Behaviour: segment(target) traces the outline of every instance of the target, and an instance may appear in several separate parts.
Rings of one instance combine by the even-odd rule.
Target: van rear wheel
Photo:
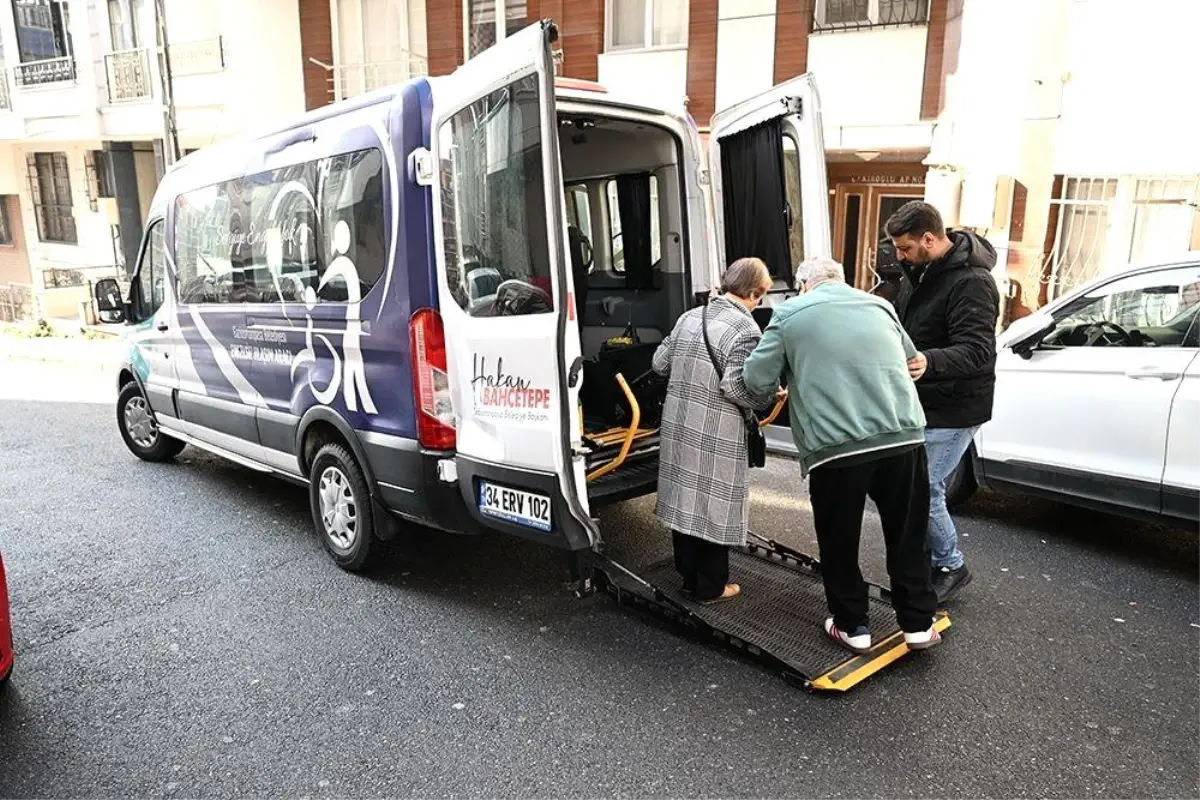
[[[310,467],[310,502],[315,526],[325,549],[340,568],[353,572],[360,571],[369,564],[376,549],[375,533],[370,496],[365,477],[354,458],[344,446],[330,442],[319,449]]]
[[[144,395],[135,381],[130,381],[121,388],[117,404],[117,416],[120,433],[130,451],[140,458],[150,462],[163,462],[171,460],[185,448],[184,443],[163,433],[158,429],[154,416]]]

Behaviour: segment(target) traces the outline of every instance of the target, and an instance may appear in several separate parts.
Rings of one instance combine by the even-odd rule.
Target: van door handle
[[[157,324],[156,329],[161,332],[165,332],[165,331],[169,330],[169,324],[165,322],[161,322]]]
[[[1137,380],[1146,379],[1158,379],[1164,381],[1180,379],[1181,372],[1174,372],[1152,366],[1134,370],[1130,370],[1125,373],[1127,377]]]

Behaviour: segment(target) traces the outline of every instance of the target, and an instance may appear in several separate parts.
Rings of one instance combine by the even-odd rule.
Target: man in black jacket
[[[998,260],[990,242],[967,231],[946,231],[938,210],[928,203],[912,201],[899,208],[886,223],[886,232],[895,245],[904,275],[895,305],[902,324],[920,353],[908,363],[927,419],[926,444],[930,484],[930,514],[928,541],[931,551],[934,588],[940,603],[970,581],[971,575],[958,548],[956,530],[946,506],[946,480],[964,456],[978,428],[992,417],[995,376],[995,334],[1000,302],[998,287],[990,271]]]

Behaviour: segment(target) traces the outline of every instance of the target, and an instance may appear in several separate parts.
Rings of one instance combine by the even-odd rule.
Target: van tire
[[[117,404],[117,415],[118,427],[125,443],[131,452],[142,460],[158,463],[172,460],[184,449],[185,443],[161,432],[158,428],[152,411],[138,384],[131,380],[120,389]]]
[[[358,572],[368,567],[378,549],[375,534],[371,497],[363,471],[347,448],[340,443],[327,443],[320,448],[312,461],[309,476],[310,503],[315,527],[325,550],[339,567],[349,572]]]

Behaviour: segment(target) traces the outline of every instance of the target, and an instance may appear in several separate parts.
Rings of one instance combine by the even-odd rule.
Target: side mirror
[[[99,280],[94,287],[94,296],[98,318],[103,322],[112,324],[123,323],[126,319],[126,311],[118,282],[113,278]]]
[[[1046,336],[1056,328],[1056,322],[1051,318],[1039,319],[1039,324],[1031,331],[1026,333],[1022,338],[1018,339],[1011,344],[1011,348],[1015,354],[1026,360],[1030,359],[1034,350],[1038,348]]]

